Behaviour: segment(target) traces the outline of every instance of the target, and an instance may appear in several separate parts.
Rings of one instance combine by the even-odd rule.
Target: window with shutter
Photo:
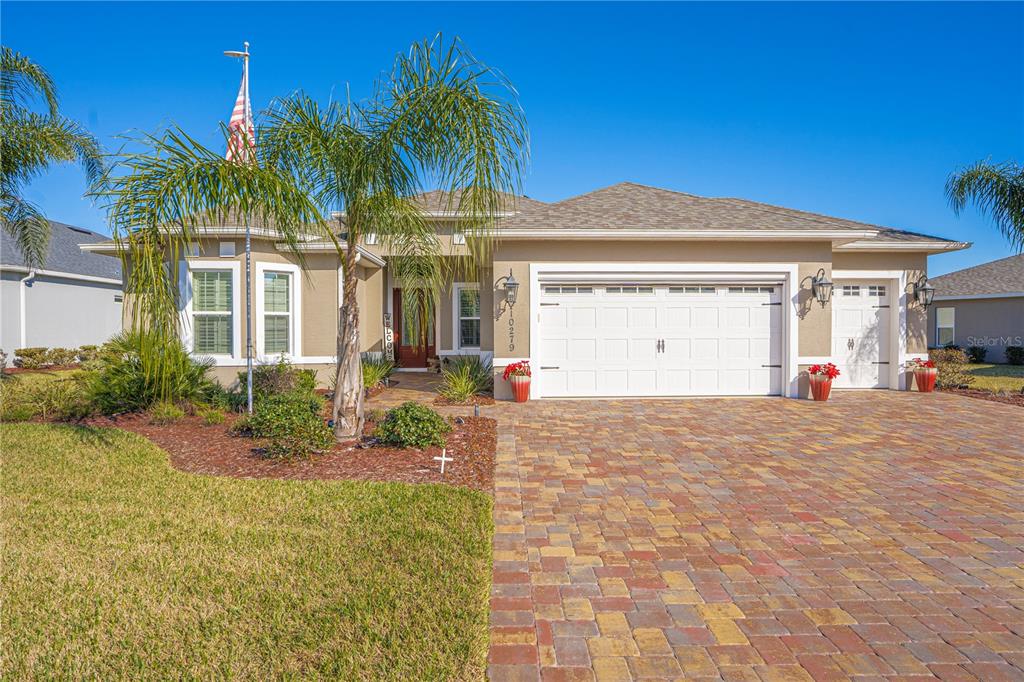
[[[231,271],[198,270],[192,272],[193,309],[193,351],[198,354],[233,355],[233,280]]]
[[[263,285],[264,289],[264,352],[269,354],[291,353],[290,345],[291,333],[291,276],[287,273],[269,271],[264,273]]]

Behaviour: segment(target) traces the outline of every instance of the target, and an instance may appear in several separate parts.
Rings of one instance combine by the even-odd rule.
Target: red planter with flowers
[[[503,375],[504,380],[510,382],[515,402],[520,403],[528,401],[530,390],[531,377],[532,375],[529,361],[521,361],[506,366]]]
[[[830,394],[831,385],[833,380],[841,374],[838,368],[832,363],[826,363],[822,365],[816,364],[811,366],[808,371],[812,396],[815,401],[826,401]]]
[[[917,388],[919,392],[933,392],[934,390],[937,378],[937,368],[932,360],[927,360],[915,359],[910,361],[909,368],[913,371]]]

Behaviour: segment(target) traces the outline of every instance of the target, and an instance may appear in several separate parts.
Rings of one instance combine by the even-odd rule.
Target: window
[[[716,287],[710,286],[686,285],[688,286],[670,286],[668,290],[670,294],[715,294],[717,291]]]
[[[458,321],[457,331],[459,348],[480,348],[481,317],[480,292],[478,287],[473,285],[456,285],[456,298]]]
[[[593,287],[587,286],[545,286],[544,293],[549,294],[565,294],[569,293],[588,294],[593,294]]]
[[[199,242],[189,242],[187,249],[187,256],[194,257],[199,257],[201,254],[201,250]]]
[[[730,294],[737,294],[774,293],[774,287],[766,286],[735,286],[727,288]]]
[[[364,243],[367,245],[376,245],[378,242],[378,235],[373,232],[369,232],[365,234]]]
[[[290,288],[291,278],[288,273],[266,271],[263,278],[264,294],[264,312],[263,349],[266,354],[290,353],[291,321],[291,303]]]
[[[860,285],[842,285],[841,292],[843,296],[860,296]]]
[[[653,287],[647,286],[608,286],[606,289],[606,293],[613,294],[653,294]]]
[[[235,241],[221,241],[219,244],[219,256],[223,258],[226,257],[234,257],[236,254],[236,248]]]
[[[936,345],[941,347],[955,343],[955,308],[950,307],[936,308]]]
[[[192,271],[193,303],[193,352],[200,354],[233,355],[233,322],[232,318],[233,302],[233,276],[231,271],[207,270]]]
[[[458,245],[466,245],[466,237],[464,233],[460,231],[454,231],[452,235],[452,240],[453,244]]]
[[[869,285],[868,290],[868,297],[884,297],[886,294],[886,287],[883,285]]]

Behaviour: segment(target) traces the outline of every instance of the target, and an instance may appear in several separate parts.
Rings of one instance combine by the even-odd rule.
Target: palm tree
[[[413,45],[408,53],[397,58],[392,72],[378,82],[373,96],[366,102],[335,102],[322,106],[302,92],[274,103],[260,132],[267,160],[311,190],[319,206],[341,213],[346,250],[343,258],[344,296],[339,327],[337,377],[333,409],[336,437],[358,434],[362,424],[362,386],[358,331],[359,313],[356,296],[356,247],[370,231],[376,235],[389,259],[391,274],[404,288],[416,291],[421,302],[453,276],[453,267],[472,272],[489,260],[495,220],[506,207],[506,196],[518,191],[528,151],[528,129],[514,89],[502,75],[473,58],[458,40],[446,43],[440,36]],[[446,257],[417,197],[429,184],[445,193],[466,234],[470,255],[459,259]]]
[[[39,209],[22,197],[22,190],[27,183],[56,163],[77,162],[81,164],[90,183],[96,181],[102,173],[101,153],[97,141],[77,124],[59,114],[55,84],[45,70],[23,55],[3,45],[0,49],[0,221],[5,229],[16,241],[28,267],[40,268],[45,260],[50,238],[50,225]],[[31,104],[40,99],[46,103],[46,113],[41,114],[30,110]]]
[[[949,202],[958,216],[968,203],[974,203],[982,212],[991,215],[997,227],[1011,244],[1019,251],[1024,251],[1024,167],[1011,160],[997,165],[983,161],[950,176],[945,189]]]

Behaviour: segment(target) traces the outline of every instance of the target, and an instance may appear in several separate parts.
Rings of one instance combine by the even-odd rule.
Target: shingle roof
[[[936,288],[935,296],[975,296],[989,294],[1004,294],[1024,292],[1024,253],[939,276],[929,281]]]
[[[50,220],[51,236],[49,249],[42,269],[53,271],[121,280],[121,266],[120,259],[81,251],[79,244],[109,241],[109,237],[81,228]],[[26,267],[24,258],[14,239],[4,230],[0,230],[0,264]]]
[[[437,190],[432,190],[416,197],[417,202],[424,210],[431,211],[444,212],[457,209],[463,191],[459,190],[449,193]],[[547,205],[544,203],[524,196],[502,193],[505,205],[505,210],[511,212],[521,212]]]
[[[778,231],[822,230],[860,232],[879,230],[885,239],[947,241],[933,237],[736,198],[710,198],[628,182],[624,182],[551,204],[540,204],[502,223],[507,229],[582,230],[638,230],[663,231],[684,230],[747,231],[751,230]]]

